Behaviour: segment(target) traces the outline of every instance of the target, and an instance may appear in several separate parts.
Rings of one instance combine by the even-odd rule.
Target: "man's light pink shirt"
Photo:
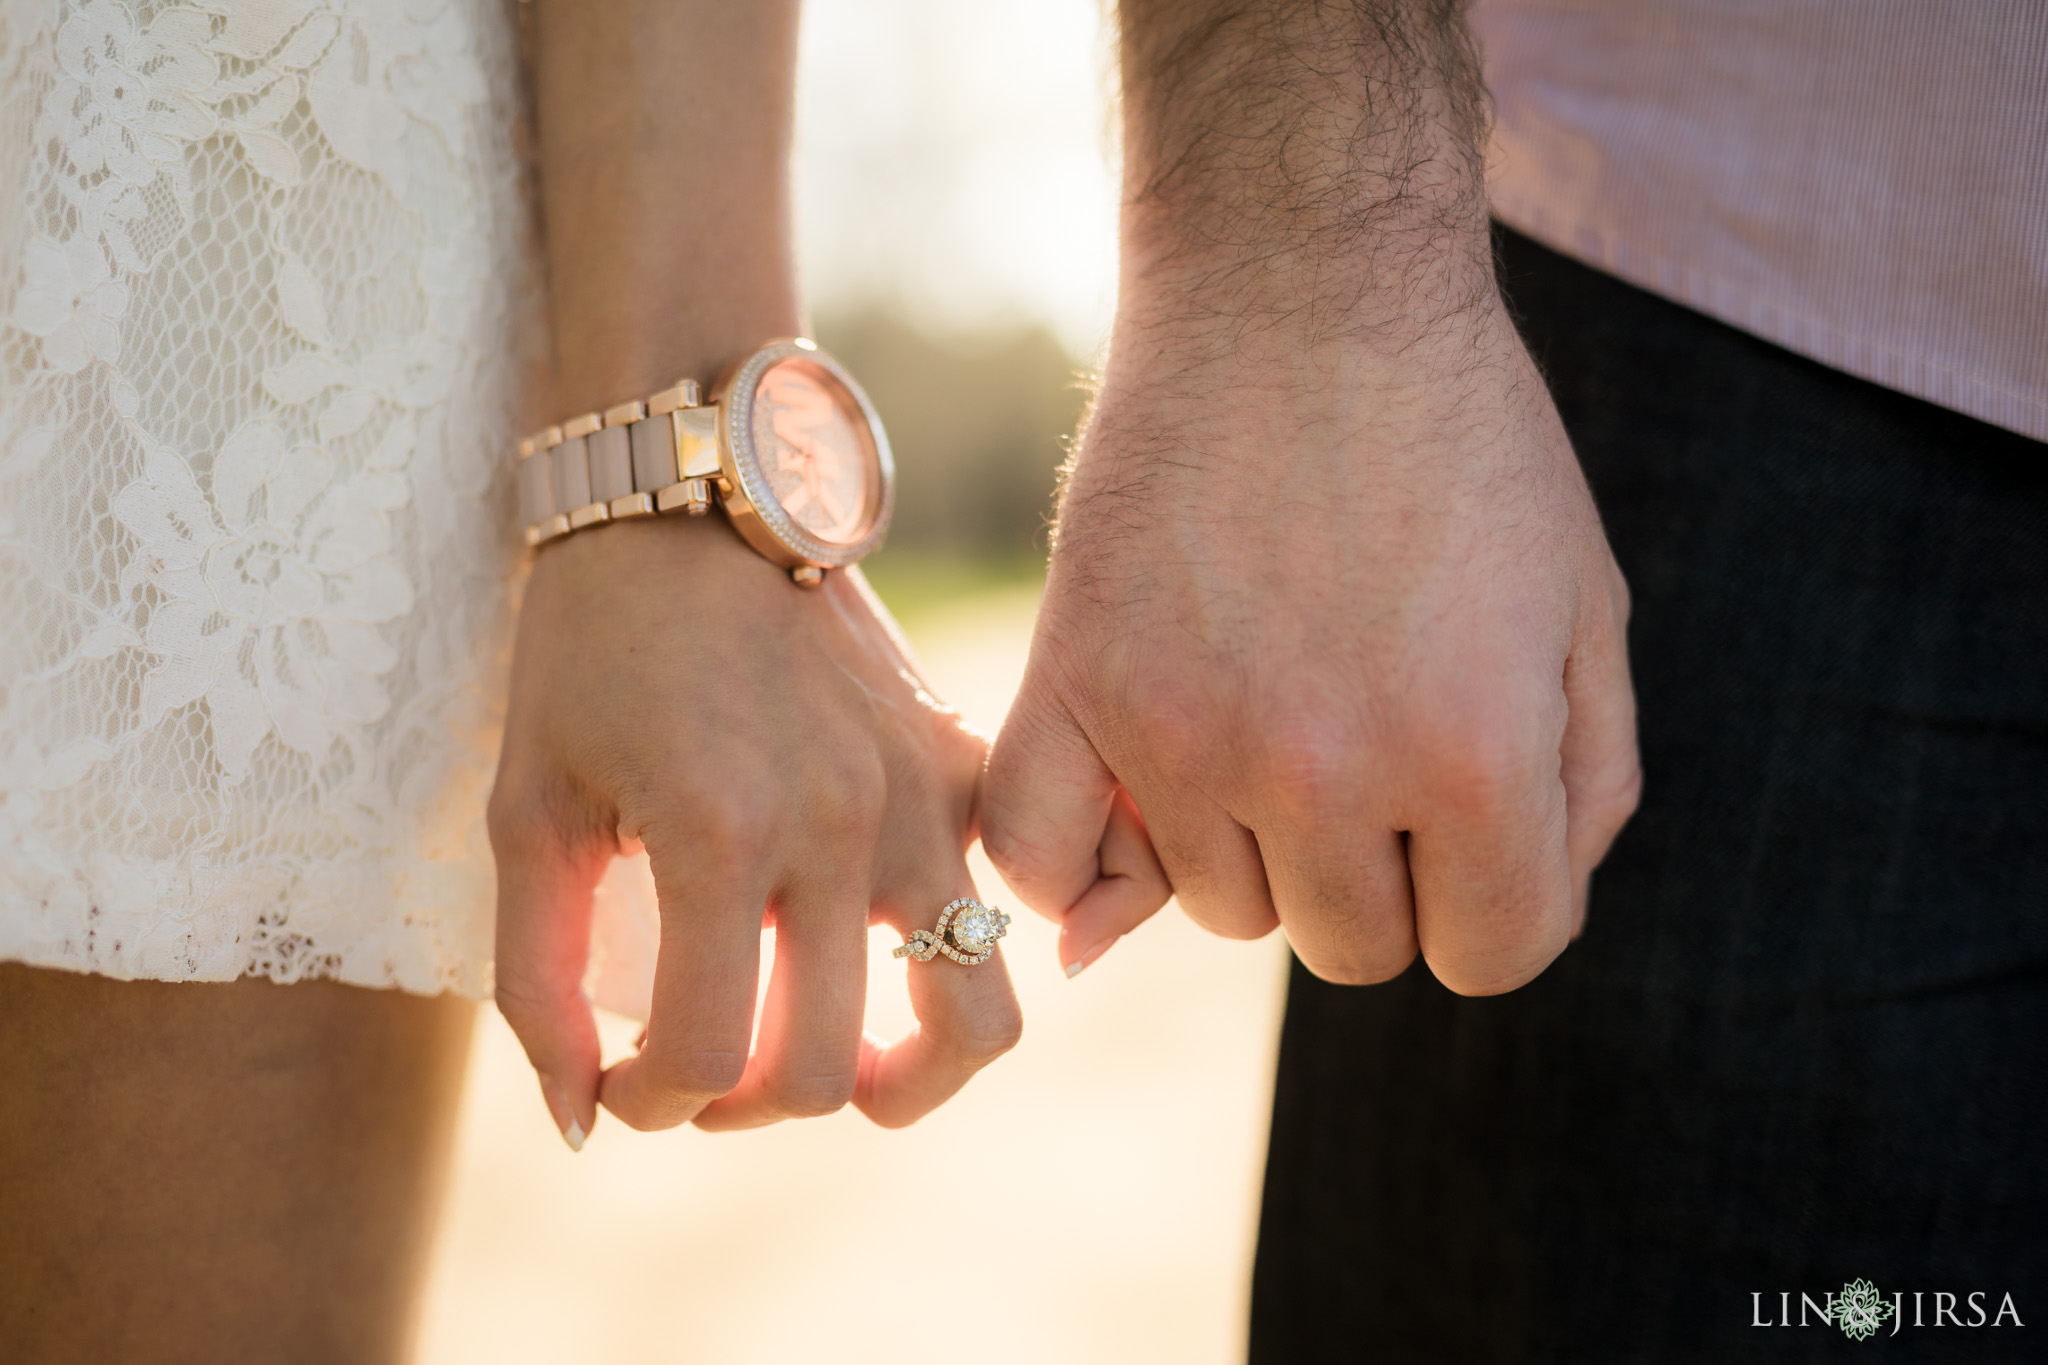
[[[2048,441],[2048,0],[1480,0],[1473,13],[1498,114],[1489,178],[1495,214],[1512,228],[1614,274],[1831,366]]]

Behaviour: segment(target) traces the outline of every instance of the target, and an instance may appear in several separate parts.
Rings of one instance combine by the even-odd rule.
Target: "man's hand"
[[[598,1100],[633,1127],[742,1127],[833,1111],[850,1100],[881,1124],[906,1124],[936,1106],[1017,1039],[1021,1018],[1000,956],[971,970],[912,966],[908,978],[920,1030],[887,1049],[862,1038],[869,913],[907,936],[973,887],[966,866],[983,745],[923,689],[881,608],[855,572],[830,574],[821,589],[802,591],[718,522],[628,522],[571,537],[541,553],[522,611],[505,745],[489,821],[500,874],[497,1001],[531,1058],[559,1127],[590,1130]],[[644,1048],[602,1075],[590,1005],[583,993],[593,888],[613,855],[638,843],[647,849],[661,905],[661,945]],[[763,917],[778,933],[757,1048],[749,1059]]]
[[[1185,910],[1215,932],[1250,938],[1281,922],[1305,965],[1330,981],[1362,983],[1397,975],[1419,950],[1447,986],[1473,995],[1510,989],[1538,974],[1576,932],[1592,870],[1634,808],[1639,783],[1624,642],[1627,594],[1554,408],[1494,289],[1479,174],[1476,75],[1458,16],[1447,7],[1391,3],[1338,7],[1278,1],[1261,5],[1124,4],[1127,180],[1123,300],[1099,397],[1068,479],[1046,597],[1024,687],[992,757],[982,821],[990,855],[1023,899],[1064,921],[1062,958],[1083,965],[1157,907],[1166,890],[1141,849],[1145,832]]]

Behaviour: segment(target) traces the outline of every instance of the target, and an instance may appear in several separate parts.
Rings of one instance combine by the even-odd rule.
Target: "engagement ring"
[[[953,901],[941,911],[935,930],[915,930],[906,942],[892,952],[895,958],[912,957],[919,961],[928,961],[941,953],[964,965],[977,965],[992,956],[996,941],[1005,936],[1012,917],[969,896]]]

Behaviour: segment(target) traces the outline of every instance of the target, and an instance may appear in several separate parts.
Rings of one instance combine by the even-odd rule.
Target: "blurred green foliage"
[[[1019,328],[964,335],[936,335],[883,308],[823,316],[816,327],[820,343],[847,365],[873,398],[890,438],[898,474],[895,512],[887,546],[871,563],[877,584],[940,572],[940,565],[973,565],[963,572],[986,585],[990,576],[1012,577],[1042,563],[1056,474],[1084,404],[1080,365],[1044,328]]]
[[[1018,589],[1038,590],[1042,585],[1045,563],[1039,554],[1006,557],[980,556],[899,546],[891,543],[860,566],[867,578],[899,622],[911,627],[970,602],[991,603]]]

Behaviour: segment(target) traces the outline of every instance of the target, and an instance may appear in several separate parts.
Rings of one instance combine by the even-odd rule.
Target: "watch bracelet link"
[[[527,545],[533,548],[576,530],[611,521],[678,511],[696,517],[710,510],[713,488],[723,482],[717,454],[717,406],[703,406],[698,382],[685,379],[642,402],[631,402],[578,416],[528,436],[518,443],[517,481],[520,519]]]

